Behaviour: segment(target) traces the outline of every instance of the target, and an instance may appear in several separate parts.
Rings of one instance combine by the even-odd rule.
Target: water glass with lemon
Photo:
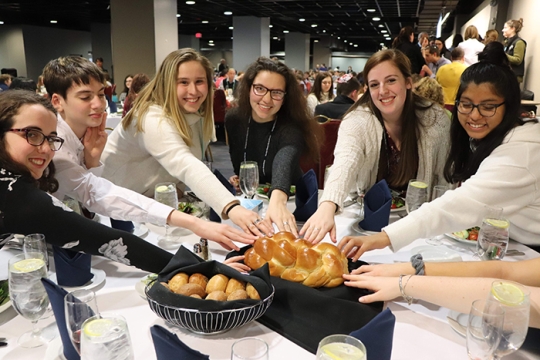
[[[405,204],[407,213],[409,213],[419,208],[424,203],[428,201],[428,184],[426,181],[417,179],[411,179],[408,184]]]
[[[82,324],[81,339],[81,359],[86,360],[130,360],[134,359],[134,354],[126,320],[121,316],[117,314],[102,314],[102,315],[89,318]]]
[[[502,212],[502,208],[494,208],[488,211],[488,215],[484,218],[478,235],[477,244],[477,253],[480,258],[484,260],[497,260],[501,259],[505,256],[509,240],[509,221],[501,217]]]
[[[365,346],[360,340],[348,335],[337,334],[328,336],[321,340],[319,343],[316,355],[316,360],[367,360],[367,352]]]
[[[24,334],[19,338],[18,342],[21,347],[30,348],[41,346],[49,342],[55,336],[50,336],[42,333],[40,328],[37,327],[37,323],[46,311],[49,304],[49,299],[45,289],[41,282],[41,278],[47,278],[47,269],[45,261],[41,258],[26,258],[25,254],[21,254],[13,257],[9,260],[8,271],[9,275],[9,295],[15,309],[21,316],[31,321],[33,326],[33,330]]]
[[[178,210],[178,196],[176,188],[176,184],[169,182],[162,183],[155,184],[154,195],[154,199],[159,202],[166,205]],[[174,237],[169,233],[169,227],[167,223],[165,226],[165,235],[158,238],[158,241],[166,248],[173,247],[179,245],[180,243],[176,241]]]
[[[495,351],[493,359],[499,359],[519,349],[525,340],[528,331],[530,312],[530,292],[526,287],[518,283],[507,280],[497,280],[492,283],[488,301],[500,303],[504,310],[504,318],[502,336],[498,346]]]

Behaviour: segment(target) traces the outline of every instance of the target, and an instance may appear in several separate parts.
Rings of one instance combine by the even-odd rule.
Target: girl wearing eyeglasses
[[[235,174],[229,181],[237,186],[241,161],[256,161],[259,167],[260,184],[270,183],[268,208],[265,221],[269,227],[274,222],[280,230],[292,231],[296,235],[297,231],[293,214],[286,208],[290,187],[303,176],[299,161],[303,154],[316,160],[319,152],[320,128],[307,112],[306,101],[293,72],[285,64],[261,56],[247,69],[238,89],[238,106],[228,111],[225,118],[226,132],[227,130],[231,159]]]
[[[540,247],[540,158],[540,125],[536,120],[525,122],[519,118],[520,94],[518,81],[510,68],[501,43],[492,42],[478,55],[480,62],[467,68],[461,77],[450,129],[451,146],[444,170],[444,176],[448,182],[462,185],[454,190],[412,212],[406,217],[384,228],[381,233],[363,238],[355,237],[344,237],[338,246],[358,259],[365,251],[390,246],[395,251],[418,238],[426,238],[465,229],[480,225],[490,207],[503,208],[502,217],[510,221],[510,235],[512,239],[531,246]]]
[[[214,131],[211,87],[213,70],[209,61],[191,48],[177,50],[169,54],[164,60],[155,76],[141,91],[135,101],[132,109],[110,135],[101,159],[104,164],[103,177],[118,185],[148,196],[153,196],[155,184],[163,182],[185,183],[199,197],[225,219],[229,218],[248,234],[259,236],[263,233],[271,234],[272,230],[259,219],[257,214],[239,205],[239,201],[223,186],[202,161]],[[246,239],[237,237],[238,241],[250,243]]]

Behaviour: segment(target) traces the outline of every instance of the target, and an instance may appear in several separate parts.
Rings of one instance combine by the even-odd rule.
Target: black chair
[[[537,114],[537,106],[533,105],[521,105],[520,109],[520,113],[522,117],[526,117],[524,115],[526,112],[528,118],[530,112],[534,112],[534,114]],[[534,99],[534,92],[533,92],[529,90],[522,90],[521,93],[521,100],[529,100],[533,101]]]

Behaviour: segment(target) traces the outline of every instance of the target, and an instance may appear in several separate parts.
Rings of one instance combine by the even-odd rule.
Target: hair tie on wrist
[[[232,205],[226,210],[225,214],[228,216],[229,216],[230,211],[235,207],[241,205],[238,203],[236,203]]]
[[[412,265],[415,270],[415,275],[425,275],[425,266],[422,255],[420,254],[416,254],[412,256],[410,260]]]

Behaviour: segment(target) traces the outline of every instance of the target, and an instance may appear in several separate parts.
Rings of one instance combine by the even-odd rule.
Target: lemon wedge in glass
[[[35,271],[39,269],[45,265],[45,264],[44,260],[40,259],[26,259],[17,262],[13,264],[13,269],[19,272],[30,272]]]
[[[414,181],[410,183],[411,186],[422,189],[426,188],[429,186],[425,183],[420,181]]]
[[[155,191],[160,192],[165,192],[169,190],[169,187],[164,185],[160,186],[155,189]]]
[[[519,287],[514,284],[506,282],[502,282],[493,283],[491,290],[493,297],[501,303],[508,306],[515,306],[520,304],[524,301],[525,295]]]
[[[509,227],[509,223],[507,220],[495,219],[486,219],[485,222],[495,227],[503,229],[507,229]]]
[[[83,330],[86,335],[92,337],[100,337],[107,333],[114,324],[114,322],[109,319],[95,319],[90,321],[85,324]]]

